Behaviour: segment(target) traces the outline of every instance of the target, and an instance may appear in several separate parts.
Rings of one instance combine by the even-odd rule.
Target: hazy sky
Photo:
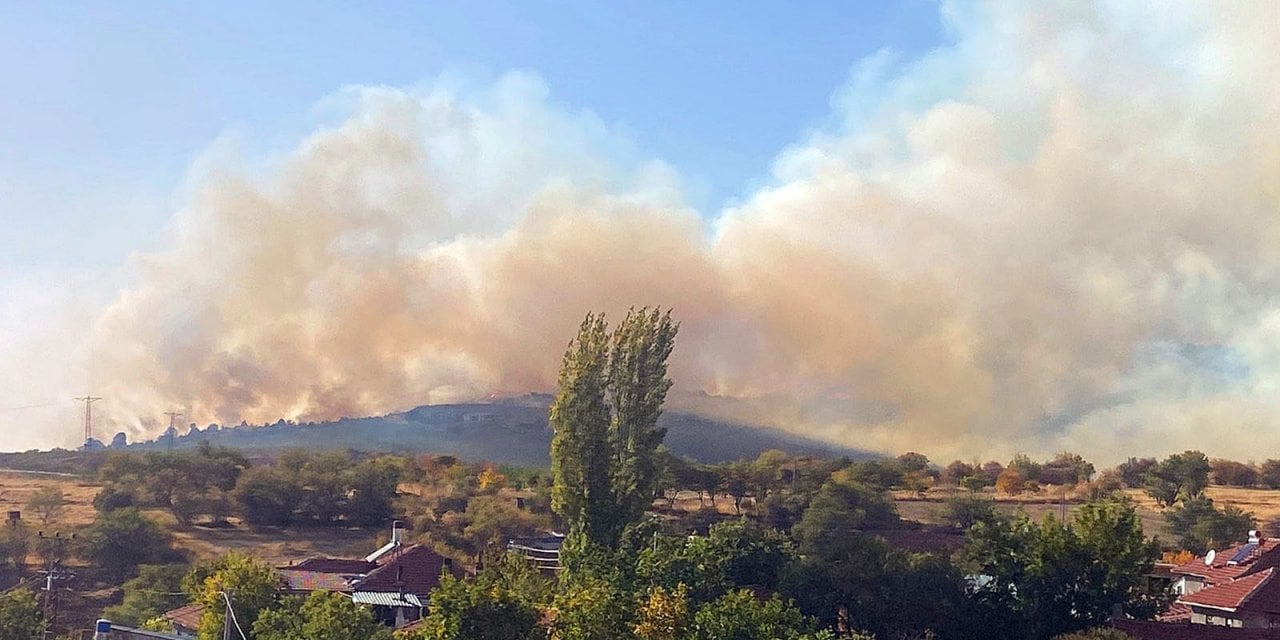
[[[811,2],[780,4],[731,2],[506,2],[480,0],[463,2],[332,3],[328,2],[94,2],[4,3],[0,13],[0,221],[0,268],[115,266],[131,251],[154,248],[191,162],[219,136],[233,135],[249,155],[278,153],[326,117],[316,103],[347,85],[414,86],[450,74],[482,79],[517,69],[537,73],[567,109],[588,109],[635,141],[643,155],[661,157],[679,168],[696,203],[708,211],[763,180],[777,151],[829,115],[832,90],[846,80],[855,61],[886,46],[912,56],[942,38],[935,4],[922,0],[888,3]]]
[[[885,452],[919,449],[936,458],[992,458],[1077,448],[1101,463],[1195,447],[1238,458],[1278,456],[1280,423],[1280,154],[1270,132],[1280,115],[1280,2],[1181,0],[939,0],[935,2],[376,3],[373,9],[349,3],[9,3],[0,9],[0,449],[78,444],[76,394],[103,394],[99,434],[155,435],[165,410],[179,409],[195,422],[319,420],[552,388],[563,344],[588,309],[617,314],[634,304],[669,304],[684,324],[672,364],[671,406]]]

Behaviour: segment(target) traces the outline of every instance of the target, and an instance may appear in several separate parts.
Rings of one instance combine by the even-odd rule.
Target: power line
[[[52,402],[46,402],[46,403],[9,407],[0,407],[0,412],[10,412],[49,407],[55,406],[58,403]]]
[[[172,451],[176,434],[176,428],[175,423],[176,419],[182,417],[182,413],[174,411],[169,411],[164,414],[169,417],[169,424],[167,432],[166,430],[167,440],[167,447],[169,451]]]
[[[84,402],[85,406],[84,420],[85,434],[84,444],[87,449],[89,447],[93,437],[92,424],[92,414],[91,405],[95,402],[104,398],[88,395],[84,397],[73,398],[78,401]]]

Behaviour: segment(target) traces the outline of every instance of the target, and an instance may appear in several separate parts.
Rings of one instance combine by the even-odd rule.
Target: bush
[[[1280,489],[1280,460],[1272,459],[1268,459],[1259,466],[1259,482],[1267,488]]]
[[[18,523],[17,524],[0,528],[0,561],[11,565],[20,572],[25,569],[26,564],[31,548],[31,536],[30,531],[24,524]]]
[[[1213,484],[1241,487],[1254,487],[1258,482],[1258,471],[1251,465],[1234,461],[1221,459],[1216,459],[1210,462]]]
[[[131,488],[124,487],[114,484],[108,484],[96,495],[93,501],[94,508],[100,512],[106,512],[124,508],[136,506],[137,502],[136,492]]]
[[[37,598],[27,589],[18,589],[0,595],[0,638],[7,640],[40,640],[44,638],[46,625]]]
[[[1252,514],[1229,505],[1220,510],[1215,507],[1213,500],[1203,497],[1187,500],[1165,514],[1169,528],[1182,547],[1198,555],[1204,553],[1211,548],[1220,548],[1245,541],[1249,530],[1254,529],[1255,521]]]
[[[139,626],[171,609],[183,605],[186,597],[170,595],[181,590],[183,578],[187,571],[186,565],[144,565],[139,567],[139,575],[123,584],[123,600],[121,604],[109,607],[103,613],[103,617],[124,625]]]
[[[1002,470],[996,481],[996,490],[1011,496],[1020,494],[1025,490],[1026,484],[1025,480],[1019,470],[1013,467],[1009,467]]]
[[[958,495],[948,499],[944,505],[942,517],[947,524],[955,528],[966,530],[979,522],[992,521],[996,516],[995,502],[991,499],[971,494],[969,495]]]
[[[1120,464],[1117,468],[1121,480],[1127,488],[1140,488],[1144,486],[1147,473],[1158,463],[1155,458],[1140,458],[1131,457],[1125,462]]]
[[[1133,637],[1119,630],[1108,627],[1097,627],[1083,631],[1055,636],[1054,640],[1134,640]]]
[[[1145,483],[1146,491],[1160,506],[1171,506],[1175,501],[1193,499],[1202,495],[1209,482],[1210,465],[1206,456],[1198,451],[1187,451],[1183,453],[1172,455],[1156,465],[1147,473]]]
[[[241,477],[232,495],[245,521],[254,526],[284,526],[291,523],[301,495],[301,488],[284,473],[275,469],[263,467],[258,467],[246,471]]]
[[[153,521],[142,514],[135,508],[124,508],[100,514],[94,524],[89,527],[84,538],[83,549],[85,558],[105,569],[113,571],[127,571],[143,564],[164,564],[181,558],[171,546],[172,536]]]

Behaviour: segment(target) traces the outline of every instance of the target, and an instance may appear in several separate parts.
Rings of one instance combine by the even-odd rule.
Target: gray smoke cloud
[[[1191,447],[1245,459],[1280,445],[1280,261],[1280,148],[1272,131],[1280,118],[1280,6],[1274,3],[1062,2],[941,5],[955,43],[912,61],[884,52],[860,63],[832,104],[836,122],[779,153],[770,186],[719,212],[697,212],[685,202],[676,170],[639,157],[630,143],[592,115],[558,108],[536,76],[511,73],[484,90],[355,88],[342,92],[351,117],[310,136],[266,171],[209,162],[161,251],[134,258],[129,283],[94,323],[82,379],[111,400],[109,418],[142,433],[156,428],[141,417],[184,406],[194,422],[314,420],[389,412],[422,404],[552,389],[562,348],[588,309],[619,315],[633,303],[672,306],[683,327],[672,365],[674,406],[881,451],[921,450],[939,459],[1075,449],[1102,461]]]

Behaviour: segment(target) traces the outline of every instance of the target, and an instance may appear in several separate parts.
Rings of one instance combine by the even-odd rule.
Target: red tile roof
[[[295,565],[280,568],[287,570],[295,570],[325,573],[363,575],[372,572],[379,565],[360,559],[351,559],[316,557],[306,559]]]
[[[1246,629],[1204,624],[1176,623],[1133,620],[1116,620],[1112,625],[1117,629],[1139,640],[1280,640],[1280,629]]]
[[[1271,579],[1275,572],[1275,568],[1269,568],[1263,571],[1247,575],[1231,581],[1205,588],[1195,593],[1182,596],[1178,601],[1184,604],[1196,606],[1204,606],[1234,611],[1251,598],[1258,589]]]
[[[1273,576],[1266,580],[1254,590],[1252,594],[1237,608],[1239,612],[1247,614],[1260,614],[1268,616],[1274,619],[1280,615],[1280,569],[1272,568],[1256,575],[1269,572]]]
[[[205,609],[203,605],[195,604],[190,604],[164,613],[162,617],[172,623],[176,628],[180,628],[193,630],[198,629],[200,625],[200,621]]]
[[[288,590],[305,592],[316,591],[350,592],[352,580],[343,574],[289,569],[278,570],[278,574],[285,580]]]
[[[459,574],[446,559],[428,547],[415,545],[395,554],[380,567],[358,582],[353,589],[357,592],[382,592],[407,593],[416,595],[423,599],[427,598],[431,590],[439,585],[442,572],[448,570],[459,576]]]
[[[1212,566],[1205,565],[1203,557],[1198,557],[1171,569],[1174,574],[1196,576],[1211,584],[1221,584],[1244,575],[1280,565],[1280,538],[1264,538],[1256,549],[1238,564],[1228,563],[1245,545],[1237,545],[1217,552]]]
[[[1192,615],[1192,610],[1190,606],[1179,602],[1173,602],[1165,611],[1158,615],[1156,619],[1161,622],[1189,622]]]

